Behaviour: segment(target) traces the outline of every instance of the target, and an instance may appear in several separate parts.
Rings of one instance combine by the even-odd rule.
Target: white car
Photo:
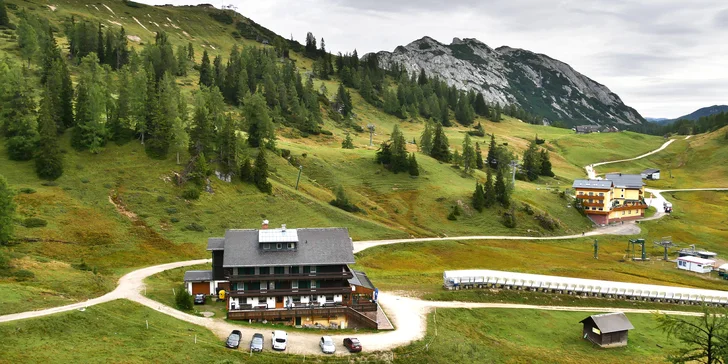
[[[335,346],[333,341],[331,337],[329,336],[322,336],[320,342],[320,347],[323,353],[328,354],[333,354],[335,351]]]
[[[282,351],[286,350],[287,342],[287,333],[281,330],[277,330],[272,332],[272,349],[274,350],[278,350]]]

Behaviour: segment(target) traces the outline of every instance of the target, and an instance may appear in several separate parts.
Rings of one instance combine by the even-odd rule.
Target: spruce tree
[[[430,153],[430,156],[436,159],[444,162],[448,162],[450,160],[449,143],[441,124],[436,124],[432,145],[432,149]]]
[[[213,79],[213,84],[220,90],[224,90],[225,80],[225,71],[224,67],[222,63],[222,58],[218,55],[214,58],[212,71]]]
[[[0,245],[7,245],[13,237],[14,229],[14,216],[16,207],[13,200],[13,194],[8,185],[7,181],[3,175],[0,175]]]
[[[540,153],[541,165],[540,175],[551,177],[554,177],[555,175],[552,170],[552,165],[550,161],[550,156],[548,151],[544,149],[542,149]]]
[[[408,155],[406,149],[406,142],[404,137],[398,126],[395,123],[391,136],[391,154],[390,169],[395,173],[406,171],[408,170]]]
[[[97,46],[96,51],[98,59],[99,59],[99,63],[104,64],[105,60],[104,39],[101,23],[98,24],[97,41]]]
[[[470,172],[472,168],[476,167],[476,154],[473,148],[471,140],[469,134],[465,134],[463,145],[463,151],[462,156],[464,169],[466,173]]]
[[[339,112],[345,117],[351,116],[352,111],[353,107],[350,95],[348,91],[344,87],[343,83],[340,83],[337,91],[336,102],[339,107]]]
[[[63,165],[62,156],[59,145],[57,131],[57,126],[51,115],[52,109],[52,95],[50,90],[46,87],[40,106],[38,122],[39,145],[35,157],[35,161],[36,173],[40,179],[54,180],[60,177],[63,173]]]
[[[420,173],[418,164],[416,160],[415,153],[411,153],[408,162],[408,167],[409,167],[408,171],[411,177],[412,176],[419,176]]]
[[[253,171],[253,181],[260,191],[266,193],[272,193],[272,185],[267,180],[268,174],[268,170],[267,162],[265,158],[265,153],[263,148],[260,148],[259,151],[257,158],[256,156],[255,165]]]
[[[486,173],[486,181],[483,187],[484,197],[484,207],[489,208],[495,205],[497,199],[491,169],[489,168]]]
[[[195,60],[195,54],[193,46],[194,45],[190,42],[189,41],[187,48],[187,59],[188,61],[193,63]]]
[[[488,151],[487,158],[487,162],[490,168],[497,168],[498,166],[497,155],[497,147],[494,134],[491,134],[491,138]]]
[[[439,117],[440,122],[443,126],[447,127],[452,126],[452,124],[449,119],[449,113],[447,101],[446,102],[445,98],[441,98],[439,104],[440,102],[440,109],[441,113]]]
[[[248,183],[252,183],[253,181],[253,169],[251,165],[250,161],[246,156],[244,161],[241,165],[239,175],[241,181]]]
[[[183,77],[187,76],[189,66],[188,65],[188,57],[186,53],[186,47],[183,45],[179,45],[177,49],[177,76]]]
[[[165,73],[164,77],[159,83],[157,88],[156,97],[153,98],[154,104],[151,121],[148,130],[149,137],[145,145],[145,149],[150,156],[154,158],[162,159],[166,158],[174,140],[173,127],[178,114],[179,91],[172,75]]]
[[[191,167],[187,168],[191,171],[190,172],[187,178],[191,181],[201,187],[204,186],[207,178],[211,173],[211,171],[207,163],[204,152],[197,155],[192,157],[190,161]]]
[[[540,174],[541,170],[541,164],[540,155],[535,141],[531,141],[528,148],[524,153],[523,160],[523,169],[525,170],[527,177],[529,181],[533,181],[537,179]]]
[[[5,122],[3,125],[3,132],[6,138],[6,146],[9,158],[12,160],[25,161],[31,159],[35,150],[37,142],[37,132],[35,110],[35,104],[32,97],[31,92],[26,86],[19,85],[15,92],[11,91],[10,99],[6,104],[8,110],[5,114]]]
[[[17,32],[18,44],[21,51],[22,57],[27,60],[29,68],[31,60],[37,51],[38,49],[37,33],[33,27],[25,18],[21,18],[21,19],[17,28]]]
[[[503,168],[498,168],[497,171],[495,183],[494,187],[495,191],[496,200],[504,207],[508,207],[510,203],[510,198],[508,189],[506,184],[504,175]]]
[[[6,6],[4,0],[0,0],[0,26],[4,27],[8,27],[10,24],[9,18],[7,12]]]
[[[237,166],[237,137],[235,129],[234,122],[231,117],[227,117],[221,135],[220,152],[219,150],[220,158],[219,163],[222,174],[226,175],[234,173]]]
[[[210,119],[209,110],[207,106],[205,93],[210,90],[203,86],[202,90],[197,95],[195,101],[195,105],[189,137],[189,154],[192,156],[202,153],[212,155],[215,146],[214,129]]]
[[[362,83],[361,87],[359,91],[361,95],[364,100],[375,105],[374,92],[373,86],[368,76],[368,74],[365,74]]]
[[[455,116],[457,121],[462,125],[467,126],[472,124],[474,119],[474,113],[472,105],[469,102],[465,93],[462,93],[458,101],[457,105],[455,109]]]
[[[475,190],[472,197],[472,202],[473,208],[480,212],[482,212],[482,211],[485,206],[485,197],[482,185],[476,182],[476,185]]]
[[[474,108],[475,113],[479,115],[484,117],[488,117],[489,115],[488,107],[485,101],[483,94],[479,91],[476,97]]]
[[[432,123],[426,121],[425,127],[421,135],[420,140],[419,147],[421,152],[425,154],[430,155],[433,145],[433,128]]]
[[[480,146],[478,142],[476,142],[475,147],[475,156],[476,168],[480,170],[482,170],[484,166],[483,161],[482,152],[480,148]]]
[[[199,81],[199,85],[208,87],[212,86],[214,82],[213,77],[211,65],[209,57],[206,49],[203,53],[203,55],[199,71],[200,77]]]
[[[354,149],[354,146],[353,141],[349,133],[346,133],[345,139],[342,142],[342,148],[345,149]]]
[[[107,97],[101,68],[98,64],[98,59],[94,53],[92,53],[82,59],[80,82],[77,87],[76,98],[76,126],[73,131],[72,138],[72,144],[76,149],[83,150],[89,150],[93,153],[99,152],[106,142],[107,133],[105,121],[106,117]]]
[[[248,137],[247,141],[248,145],[254,148],[258,148],[264,144],[266,137],[269,141],[274,139],[273,130],[273,126],[264,100],[260,93],[255,93],[246,100],[244,102],[243,114],[247,125]]]

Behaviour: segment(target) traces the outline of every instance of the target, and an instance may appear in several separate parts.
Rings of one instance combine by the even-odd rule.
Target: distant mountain
[[[670,120],[672,119],[664,118],[659,118],[645,117],[645,121],[646,120],[649,122],[658,123]]]
[[[505,46],[493,49],[476,39],[454,39],[450,45],[443,44],[429,37],[424,37],[405,46],[397,46],[393,52],[382,51],[377,53],[381,65],[386,68],[395,63],[403,65],[409,73],[417,73],[423,68],[427,76],[436,76],[459,89],[481,91],[488,103],[517,104],[528,112],[542,116],[548,121],[562,121],[570,126],[586,124],[613,125],[620,127],[645,123],[643,117],[634,109],[625,105],[620,98],[606,87],[579,73],[567,64],[544,55]]]
[[[683,119],[690,120],[698,120],[699,118],[716,114],[723,112],[728,111],[728,105],[715,105],[707,107],[701,108],[689,114],[680,117],[673,120],[679,120]]]

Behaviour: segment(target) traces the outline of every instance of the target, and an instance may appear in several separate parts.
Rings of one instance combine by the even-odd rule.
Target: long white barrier
[[[587,279],[487,270],[457,270],[455,271],[445,271],[443,275],[443,283],[445,288],[451,290],[496,287],[510,289],[523,289],[535,291],[552,292],[588,296],[656,301],[658,302],[689,303],[694,304],[702,302],[720,305],[728,305],[728,291],[667,286]]]

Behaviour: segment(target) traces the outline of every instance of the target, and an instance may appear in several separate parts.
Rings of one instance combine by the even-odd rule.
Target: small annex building
[[[624,313],[618,312],[588,316],[579,323],[583,323],[583,338],[603,348],[622,347],[628,345],[628,330],[635,329]]]
[[[716,261],[693,256],[682,256],[677,259],[677,268],[703,274],[712,272]]]
[[[215,283],[213,282],[211,270],[193,270],[191,271],[186,271],[184,275],[184,282],[186,289],[190,294],[194,295],[198,294],[213,295],[215,294]]]
[[[652,169],[647,169],[642,172],[641,171],[641,176],[643,179],[654,180],[659,180],[660,178],[660,170],[658,169],[650,168]]]

